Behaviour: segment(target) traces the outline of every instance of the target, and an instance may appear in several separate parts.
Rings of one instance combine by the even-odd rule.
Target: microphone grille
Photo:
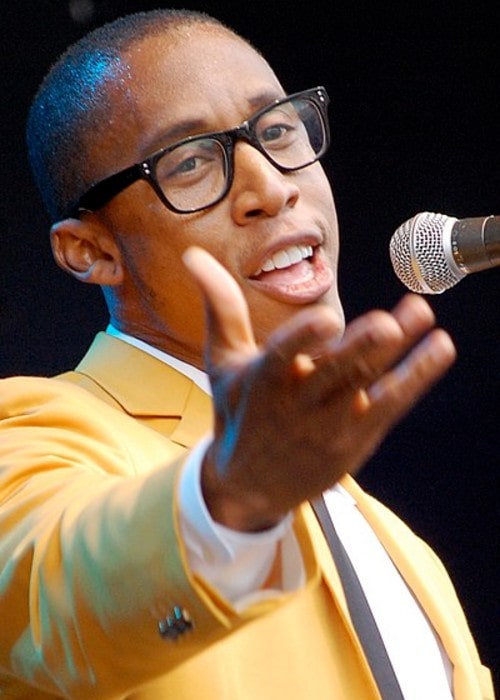
[[[450,288],[460,281],[461,277],[457,276],[451,267],[446,254],[446,242],[443,237],[445,227],[454,223],[455,219],[439,213],[423,212],[406,221],[396,230],[391,239],[389,249],[391,261],[396,275],[405,286],[414,292],[430,294],[439,294]]]

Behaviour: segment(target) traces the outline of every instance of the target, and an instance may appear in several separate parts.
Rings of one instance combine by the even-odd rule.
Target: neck
[[[184,342],[165,333],[160,332],[155,329],[146,328],[142,325],[136,325],[132,323],[123,323],[115,317],[111,316],[110,321],[110,326],[120,333],[124,334],[149,347],[173,357],[198,369],[204,372],[204,365],[202,353],[202,347],[194,343],[190,343]]]

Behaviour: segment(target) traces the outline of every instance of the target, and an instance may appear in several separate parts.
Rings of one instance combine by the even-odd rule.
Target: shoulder
[[[18,376],[0,380],[0,424],[8,423],[9,425],[15,420],[26,425],[41,426],[58,425],[62,428],[78,430],[79,425],[94,426],[104,433],[114,430],[118,424],[126,431],[135,429],[130,426],[136,426],[136,430],[151,432],[131,416],[106,402],[99,396],[81,386],[58,377],[51,378],[28,376]]]
[[[95,463],[116,459],[136,465],[134,471],[142,470],[142,462],[155,464],[165,460],[165,455],[179,456],[183,451],[158,433],[142,425],[132,417],[108,404],[82,387],[54,378],[22,376],[0,380],[0,432],[2,436],[0,451],[8,451],[10,461],[14,454],[29,455],[33,460],[37,456],[57,455],[69,461],[81,459],[81,455],[87,455],[86,462]]]
[[[0,380],[0,420],[19,415],[29,416],[34,420],[38,414],[51,415],[63,414],[67,417],[73,413],[89,417],[96,416],[95,411],[98,406],[99,411],[106,409],[103,402],[84,389],[76,385],[53,378],[29,376],[17,376]]]

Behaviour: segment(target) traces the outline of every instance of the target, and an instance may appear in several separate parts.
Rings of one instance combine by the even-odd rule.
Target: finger
[[[401,327],[409,343],[413,340],[420,338],[434,326],[435,322],[435,316],[428,303],[423,297],[415,294],[406,294],[392,311],[392,315],[397,321]]]
[[[265,347],[265,363],[269,372],[281,373],[285,367],[296,376],[306,376],[316,368],[311,358],[325,352],[325,347],[330,346],[340,338],[343,331],[343,322],[333,310],[326,306],[319,306],[299,312],[270,335]]]
[[[359,389],[368,387],[401,356],[405,343],[404,333],[395,319],[388,312],[372,311],[350,323],[343,338],[331,346],[330,351],[316,361],[316,372],[309,378],[308,387],[312,401],[324,401],[329,399],[330,395],[340,391],[353,394]]]
[[[344,387],[353,391],[368,387],[405,355],[412,346],[426,333],[431,329],[435,321],[433,313],[427,303],[416,295],[407,295],[390,313],[382,311],[372,311],[350,323],[341,342],[331,349],[331,353],[318,363],[318,371],[315,380],[318,385],[323,384],[324,393]]]
[[[183,262],[196,281],[201,291],[204,300],[207,322],[206,332],[208,357],[213,363],[217,364],[230,352],[242,352],[247,355],[253,353],[256,348],[247,305],[240,288],[232,276],[215,258],[202,248],[194,246],[187,249],[183,256]]]
[[[397,365],[366,390],[367,397],[370,405],[370,419],[382,426],[390,426],[405,415],[408,411],[432,386],[449,369],[456,357],[455,347],[449,335],[440,328],[432,331]]]
[[[341,362],[345,357],[347,364],[347,370],[350,374],[350,381],[353,386],[367,386],[391,366],[435,325],[435,317],[428,303],[420,296],[411,294],[404,297],[390,313],[382,311],[373,311],[354,321],[346,330],[343,346],[339,348],[336,356]],[[349,369],[349,357],[351,365]]]

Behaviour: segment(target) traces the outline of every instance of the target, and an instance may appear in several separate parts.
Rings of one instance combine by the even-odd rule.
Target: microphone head
[[[459,282],[463,275],[454,263],[451,248],[451,230],[457,219],[439,213],[423,212],[406,221],[396,230],[391,239],[389,249],[391,261],[396,275],[404,285],[412,291],[419,293],[432,294],[439,294],[450,288]]]

